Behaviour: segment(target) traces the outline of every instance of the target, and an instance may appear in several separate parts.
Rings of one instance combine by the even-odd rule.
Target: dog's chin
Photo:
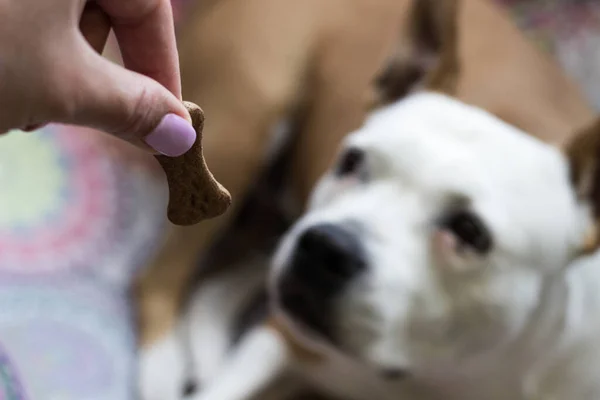
[[[325,335],[316,327],[311,326],[280,308],[276,308],[277,310],[275,313],[278,321],[283,324],[288,334],[291,334],[294,339],[303,346],[318,353],[324,353],[324,350],[329,350],[336,349],[330,338]]]
[[[336,354],[353,363],[361,366],[366,370],[373,371],[385,381],[394,382],[400,382],[411,375],[411,371],[404,362],[389,362],[373,354],[368,350],[369,346],[365,346],[358,344],[339,331],[335,334],[321,322],[313,323],[319,320],[314,316],[310,316],[293,308],[287,307],[279,301],[275,301],[273,307],[279,321],[285,325],[287,332],[305,347],[319,354]],[[361,330],[357,326],[355,332]]]
[[[272,287],[272,309],[279,320],[283,322],[290,333],[301,342],[315,349],[331,351],[342,353],[353,358],[360,359],[361,351],[346,340],[347,336],[338,330],[338,315],[334,305],[335,301],[327,296],[321,296],[320,293],[294,280],[285,276]]]
[[[284,321],[291,333],[293,334],[304,342],[308,342],[314,345],[322,345],[335,346],[337,341],[333,331],[333,317],[330,310],[331,306],[327,300],[322,298],[303,285],[284,277],[276,286],[274,292],[274,307],[279,318]]]

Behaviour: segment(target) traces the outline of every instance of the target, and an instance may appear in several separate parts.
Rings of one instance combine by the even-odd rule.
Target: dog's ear
[[[377,105],[389,103],[403,97],[412,90],[419,87],[452,95],[456,92],[456,88],[459,69],[458,36],[459,0],[413,0],[411,4],[400,40],[391,59],[387,62],[375,83],[378,94]]]
[[[580,200],[589,204],[594,218],[594,224],[590,228],[582,248],[582,253],[589,253],[594,251],[600,247],[600,117],[596,121],[576,134],[570,142],[566,144],[564,149],[569,161],[571,180],[578,196]]]

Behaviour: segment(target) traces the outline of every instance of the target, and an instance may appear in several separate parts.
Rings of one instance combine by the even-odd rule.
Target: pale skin
[[[84,0],[0,0],[0,15],[4,16],[0,29],[0,132],[4,133],[13,129],[30,129],[54,122],[92,127],[115,135],[149,151],[175,156],[188,150],[196,136],[189,123],[190,119],[181,101],[181,85],[172,11],[170,0],[99,0],[92,2]],[[123,57],[124,67],[110,62],[100,55],[112,27]]]

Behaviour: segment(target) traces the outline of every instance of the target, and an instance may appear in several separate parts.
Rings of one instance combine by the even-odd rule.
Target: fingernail
[[[196,132],[190,123],[186,120],[174,114],[167,114],[153,131],[145,137],[145,142],[157,151],[166,156],[175,157],[179,156],[187,152],[192,146],[196,139]]]

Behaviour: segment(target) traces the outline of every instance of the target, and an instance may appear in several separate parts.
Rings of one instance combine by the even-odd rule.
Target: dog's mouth
[[[285,274],[277,284],[277,305],[279,309],[302,335],[317,340],[325,341],[332,345],[336,345],[334,331],[332,299],[317,288],[309,286],[293,274]]]
[[[333,351],[354,363],[361,365],[374,372],[387,382],[400,382],[411,376],[407,368],[376,365],[363,358],[358,350],[344,340],[344,335],[336,325],[336,311],[333,299],[313,286],[308,286],[300,281],[295,277],[287,274],[281,278],[276,286],[276,309],[288,327],[288,332],[310,349],[320,354],[324,351],[328,352]]]

